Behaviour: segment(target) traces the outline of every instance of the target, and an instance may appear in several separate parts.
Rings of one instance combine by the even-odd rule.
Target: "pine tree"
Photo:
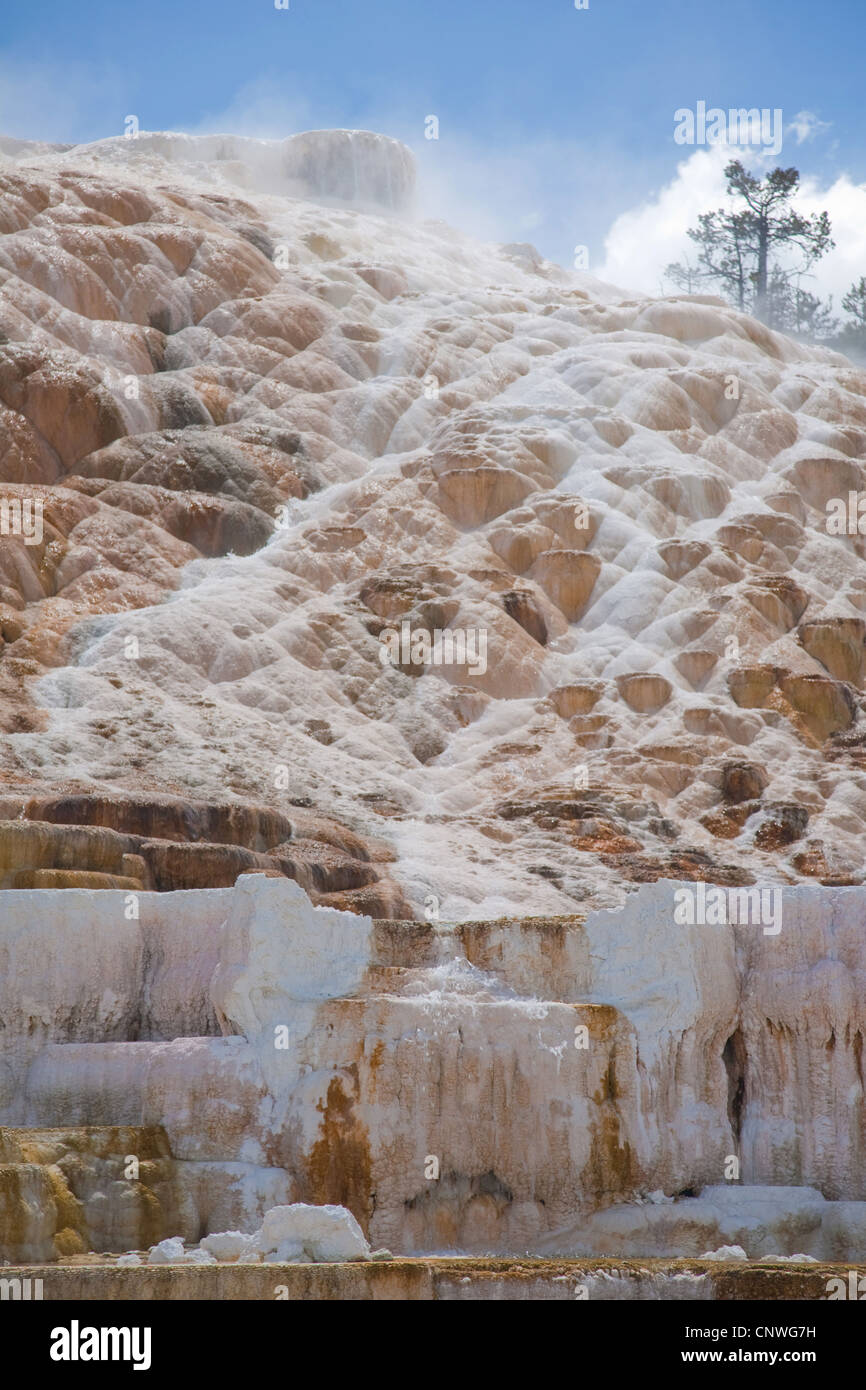
[[[851,316],[850,320],[845,326],[847,332],[860,339],[866,341],[866,276],[861,276],[860,280],[852,285],[841,301],[842,308]]]
[[[833,246],[827,212],[805,217],[790,206],[799,186],[798,170],[777,168],[758,180],[737,159],[726,166],[727,191],[735,205],[699,215],[698,226],[687,232],[699,249],[698,264],[705,278],[716,281],[740,310],[749,310],[773,326],[793,313],[795,322],[817,322],[831,310],[818,302],[810,308],[808,292],[791,289],[790,282],[804,273]],[[679,263],[673,263],[665,272],[674,283],[680,283],[687,270]],[[799,265],[789,266],[790,252],[798,253]],[[788,283],[788,293],[783,293],[783,281]]]

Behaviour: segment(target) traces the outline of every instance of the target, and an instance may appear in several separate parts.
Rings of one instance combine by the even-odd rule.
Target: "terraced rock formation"
[[[398,1254],[444,1251],[699,1256],[723,1244],[742,1244],[747,1254],[859,1260],[866,1240],[863,1080],[864,997],[863,889],[791,888],[779,933],[751,925],[674,925],[674,884],[644,885],[621,909],[565,918],[418,925],[312,906],[297,882],[254,874],[225,889],[156,893],[56,889],[0,892],[0,1016],[5,1022],[0,1124],[7,1126],[0,1180],[7,1206],[0,1225],[19,1260],[76,1254],[76,1238],[116,1253],[144,1224],[194,1241],[215,1230],[255,1230],[266,1207],[295,1201],[345,1205],[371,1241]],[[123,1167],[128,1152],[142,1160],[133,1178]]]
[[[838,354],[793,343],[708,297],[644,300],[552,265],[527,246],[485,247],[411,213],[412,159],[397,143],[364,133],[322,132],[283,142],[149,135],[66,149],[8,145],[0,166],[0,474],[7,519],[42,504],[41,539],[7,525],[0,541],[0,779],[9,819],[58,796],[78,807],[66,824],[122,830],[127,799],[234,806],[293,819],[297,805],[358,838],[377,876],[358,909],[417,918],[571,912],[577,904],[620,902],[628,884],[670,876],[729,882],[859,882],[865,799],[862,761],[866,567],[858,523],[866,432],[866,376]],[[437,662],[431,633],[485,635],[485,661]],[[204,881],[183,833],[155,878],[163,888]],[[104,872],[87,856],[40,853],[21,872]],[[408,622],[421,658],[382,663],[382,636]],[[323,850],[316,892],[367,892],[356,867],[335,876]],[[216,882],[249,864],[222,854]]]
[[[644,299],[548,263],[529,245],[483,246],[414,213],[412,157],[396,142],[364,132],[316,132],[276,142],[156,134],[67,148],[0,142],[0,1165],[0,1259],[76,1261],[173,1237],[255,1228],[266,1208],[294,1201],[348,1206],[373,1243],[393,1250],[701,1256],[714,1244],[742,1244],[748,1255],[859,1261],[866,1247],[863,1078],[866,603],[866,375],[836,353],[791,342],[709,296]],[[451,1276],[402,1264],[382,1285],[463,1296]],[[200,1270],[182,1287],[250,1291],[255,1279]],[[116,1287],[166,1291],[166,1279],[123,1269]],[[682,1273],[696,1297],[725,1285],[702,1268]],[[707,886],[741,908],[738,918],[707,915]],[[355,1276],[305,1276],[324,1297]]]

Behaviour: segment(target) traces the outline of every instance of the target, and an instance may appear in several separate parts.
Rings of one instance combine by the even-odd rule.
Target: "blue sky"
[[[605,261],[605,239],[617,217],[649,204],[674,177],[685,152],[673,142],[674,110],[705,100],[709,106],[783,108],[786,122],[804,110],[815,118],[808,140],[787,141],[779,162],[794,163],[822,189],[843,177],[855,186],[866,180],[866,102],[862,101],[866,0],[591,0],[588,11],[575,11],[573,0],[292,0],[288,10],[276,10],[272,0],[81,0],[25,6],[4,1],[0,50],[0,132],[25,137],[77,142],[122,133],[125,115],[136,114],[143,129],[230,130],[280,136],[298,129],[339,126],[378,128],[408,141],[419,154],[428,210],[483,236],[534,241],[544,253],[569,264],[574,244],[587,244],[594,267]],[[424,141],[424,118],[438,115],[440,139]]]

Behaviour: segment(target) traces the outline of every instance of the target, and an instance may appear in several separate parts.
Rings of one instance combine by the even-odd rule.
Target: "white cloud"
[[[866,185],[854,183],[847,174],[841,174],[829,188],[822,188],[818,181],[811,178],[804,180],[796,206],[806,215],[827,209],[836,246],[815,268],[815,280],[808,284],[813,293],[833,294],[837,310],[841,297],[855,280],[866,274]]]
[[[675,177],[652,198],[616,217],[605,239],[605,258],[602,266],[592,268],[598,278],[646,293],[657,294],[665,265],[687,256],[694,261],[694,245],[687,236],[687,229],[697,223],[698,215],[726,202],[724,169],[731,157],[731,150],[723,144],[698,150],[678,165]]]
[[[727,203],[724,169],[732,154],[731,148],[721,145],[697,151],[678,165],[675,177],[652,198],[616,217],[606,237],[604,263],[592,270],[601,279],[646,293],[658,294],[665,266],[686,256],[695,261],[695,248],[686,231],[696,225],[698,215]],[[866,185],[855,184],[846,173],[841,175],[828,187],[812,176],[804,178],[794,204],[805,216],[827,210],[836,246],[812,271],[813,278],[803,281],[804,287],[824,297],[833,294],[835,307],[852,282],[866,273]],[[719,292],[708,284],[707,293]]]
[[[806,140],[811,140],[831,128],[832,122],[823,122],[812,112],[805,110],[796,114],[792,121],[786,129],[786,133],[791,132],[795,135],[797,144],[801,146]]]

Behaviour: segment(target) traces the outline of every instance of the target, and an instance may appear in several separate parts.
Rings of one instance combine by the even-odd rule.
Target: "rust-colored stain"
[[[309,1200],[316,1204],[340,1204],[350,1209],[367,1234],[372,1210],[371,1160],[369,1137],[356,1112],[359,1090],[358,1067],[354,1064],[331,1078],[325,1099],[320,1101],[317,1107],[322,1115],[319,1137],[311,1149],[307,1163]],[[353,1093],[347,1095],[344,1085],[348,1081]]]
[[[623,1022],[623,1017],[615,1006],[604,1004],[590,1004],[582,1003],[574,1005],[575,1014],[588,1028],[592,1042],[614,1043],[619,1029]],[[605,1096],[595,1095],[595,1099],[600,1102]]]
[[[592,1130],[589,1160],[581,1176],[581,1184],[585,1191],[598,1195],[605,1194],[621,1194],[629,1192],[637,1183],[638,1171],[628,1142],[621,1142],[619,1118],[611,1106],[604,1106]]]
[[[158,1126],[0,1128],[0,1259],[18,1259],[28,1246],[43,1245],[53,1244],[54,1258],[69,1258],[93,1249],[94,1241],[107,1238],[104,1229],[96,1233],[87,1226],[86,1209],[87,1196],[101,1190],[109,1196],[109,1216],[116,1194],[113,1190],[125,1184],[124,1204],[116,1208],[112,1219],[120,1219],[126,1240],[140,1249],[153,1245],[176,1229],[177,1201],[173,1186],[176,1175],[165,1130]],[[126,1154],[136,1154],[140,1165],[138,1179],[116,1181]]]
[[[620,1194],[631,1190],[638,1182],[639,1170],[629,1143],[621,1138],[621,1122],[616,1103],[623,1095],[616,1069],[616,1050],[612,1049],[599,1087],[592,1097],[598,1107],[592,1127],[589,1159],[582,1173],[582,1184],[587,1191],[600,1195],[610,1193]]]

